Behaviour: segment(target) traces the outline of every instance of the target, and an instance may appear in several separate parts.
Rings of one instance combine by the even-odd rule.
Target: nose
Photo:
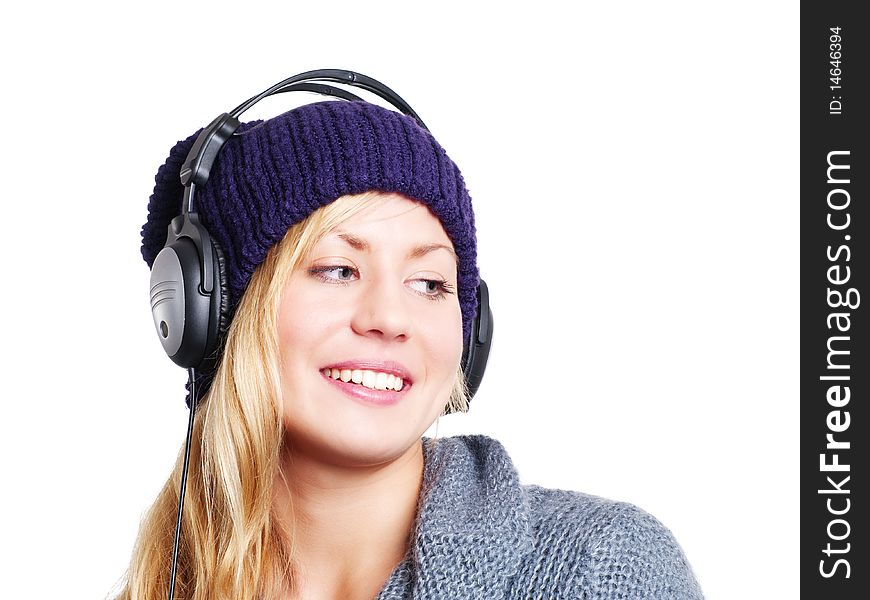
[[[386,341],[395,340],[406,340],[411,334],[411,316],[407,305],[408,295],[402,283],[387,282],[385,277],[370,280],[364,284],[358,297],[358,304],[353,314],[352,327],[355,332],[361,335],[381,338]]]

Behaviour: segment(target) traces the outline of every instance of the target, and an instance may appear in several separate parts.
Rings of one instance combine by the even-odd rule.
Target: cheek
[[[335,326],[335,322],[341,317],[335,309],[325,309],[321,299],[298,286],[287,286],[280,302],[277,316],[278,340],[282,364],[291,364],[310,355],[315,348],[324,338],[325,333]]]
[[[431,320],[421,328],[422,337],[426,342],[433,364],[437,364],[439,368],[447,371],[450,378],[458,367],[463,349],[462,330],[462,316],[458,303],[453,310],[436,320]]]

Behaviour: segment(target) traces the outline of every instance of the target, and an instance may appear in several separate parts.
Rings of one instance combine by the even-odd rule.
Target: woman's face
[[[398,194],[387,194],[327,234],[301,262],[284,288],[279,307],[279,335],[285,428],[293,455],[303,453],[316,460],[345,465],[373,465],[395,459],[414,445],[442,411],[449,397],[462,353],[462,320],[457,295],[457,264],[452,245],[438,219],[423,205]]]

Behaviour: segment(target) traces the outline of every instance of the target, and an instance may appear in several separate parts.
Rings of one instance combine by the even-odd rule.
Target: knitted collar
[[[411,597],[432,598],[500,598],[505,592],[509,578],[516,574],[523,556],[533,549],[528,503],[514,466],[504,447],[497,440],[481,435],[472,435],[435,439],[423,438],[424,476],[413,545],[406,557],[394,570],[377,599],[382,600]]]

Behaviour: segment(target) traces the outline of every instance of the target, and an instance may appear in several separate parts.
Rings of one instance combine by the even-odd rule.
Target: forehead
[[[453,245],[437,217],[423,204],[406,198],[398,194],[384,194],[379,196],[367,206],[326,233],[321,241],[329,243],[340,243],[362,252],[370,252],[383,248],[397,247],[410,248],[409,258],[422,256],[435,250],[442,249],[457,261]]]

